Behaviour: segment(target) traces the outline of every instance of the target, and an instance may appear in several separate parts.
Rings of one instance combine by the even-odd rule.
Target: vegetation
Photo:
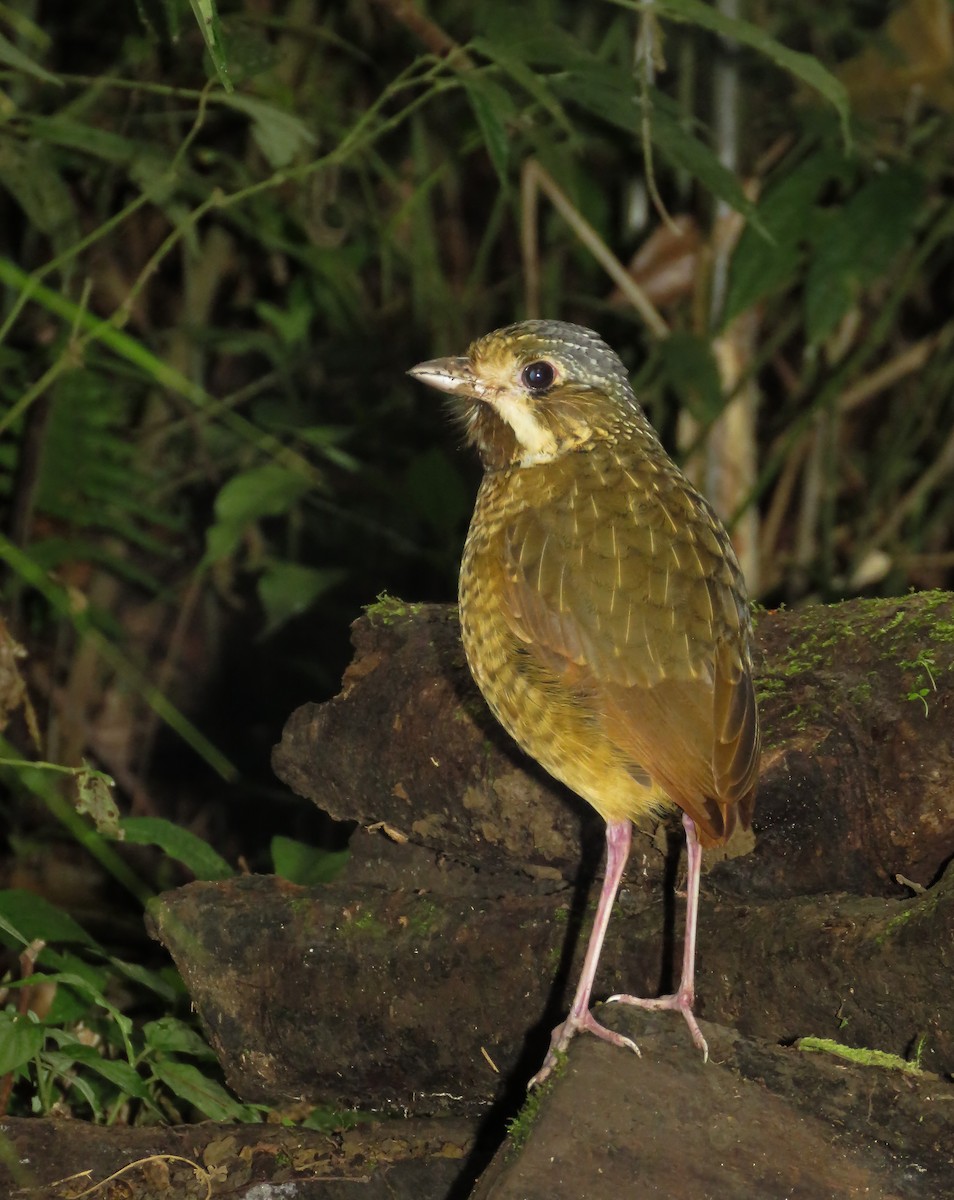
[[[214,1110],[172,1079],[172,1064],[206,1064],[173,977],[117,915],[116,895],[148,896],[182,880],[278,866],[310,883],[326,869],[297,847],[316,840],[337,852],[341,839],[272,784],[267,751],[295,703],[332,694],[347,658],[347,623],[385,589],[415,601],[450,598],[476,469],[456,453],[457,433],[402,374],[419,358],[463,349],[472,336],[525,315],[547,314],[596,326],[625,357],[648,413],[733,526],[753,592],[767,604],[950,585],[954,558],[954,333],[948,301],[954,242],[949,10],[942,0],[902,0],[889,15],[864,3],[767,5],[738,20],[703,0],[610,0],[597,4],[358,0],[332,5],[163,0],[111,6],[96,1],[46,10],[40,25],[22,8],[0,2],[0,708],[5,852],[0,935],[9,952],[1,1075],[18,1112],[72,1104],[98,1119],[152,1119]],[[929,649],[912,667],[912,700],[930,705],[934,666]],[[49,1009],[21,1000],[43,983],[56,989]],[[82,914],[68,926],[28,894]],[[78,892],[50,887],[69,874]]]
[[[796,1043],[797,1048],[807,1052],[823,1052],[861,1065],[899,1071],[903,1073],[916,1076],[923,1074],[920,1061],[925,1039],[919,1038],[915,1047],[913,1060],[907,1060],[883,1051],[846,1046],[828,1039],[813,1037],[802,1037]]]

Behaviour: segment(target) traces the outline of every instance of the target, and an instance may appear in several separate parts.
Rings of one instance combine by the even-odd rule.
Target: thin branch
[[[954,333],[954,324],[949,324],[930,336],[913,345],[842,392],[837,401],[838,408],[843,413],[849,413],[864,404],[908,375],[923,368],[944,339]]]
[[[669,326],[645,293],[610,249],[538,160],[532,158],[526,162],[524,187],[536,186],[543,191],[579,240],[609,276],[640,315],[654,336],[662,340],[669,335]]]
[[[521,251],[523,265],[525,305],[527,317],[539,317],[541,313],[541,280],[539,250],[539,186],[536,174],[531,168],[535,160],[529,159],[524,162],[521,174],[521,219],[520,223]]]
[[[453,58],[452,66],[456,69],[472,69],[475,64],[458,43],[437,24],[418,10],[412,0],[371,0],[375,5],[412,33],[429,52],[440,58]]]
[[[637,88],[640,111],[640,139],[647,191],[659,216],[674,234],[679,229],[663,201],[656,182],[652,144],[652,100],[650,89],[655,81],[656,71],[664,68],[658,19],[652,9],[652,0],[648,0],[640,15],[635,57]]]

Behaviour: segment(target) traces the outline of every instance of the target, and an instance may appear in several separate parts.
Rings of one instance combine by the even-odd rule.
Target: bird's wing
[[[678,477],[671,476],[662,502],[647,487],[601,486],[597,504],[591,501],[592,492],[576,479],[545,506],[526,507],[505,531],[506,620],[537,668],[577,695],[580,705],[594,711],[604,732],[633,763],[634,772],[646,772],[698,822],[705,840],[720,840],[729,833],[736,814],[746,823],[751,811],[759,751],[758,723],[749,662],[749,621],[739,571],[726,537],[707,504]]]

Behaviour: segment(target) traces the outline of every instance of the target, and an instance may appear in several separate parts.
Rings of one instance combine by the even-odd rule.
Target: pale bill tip
[[[436,389],[449,393],[473,390],[474,381],[464,359],[464,364],[456,360],[434,360],[418,364],[408,370],[408,375]]]

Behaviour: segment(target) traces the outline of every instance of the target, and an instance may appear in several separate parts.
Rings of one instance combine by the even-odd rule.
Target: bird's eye
[[[531,392],[544,392],[554,383],[556,376],[555,368],[547,361],[541,360],[530,363],[523,369],[521,377],[523,383]]]

